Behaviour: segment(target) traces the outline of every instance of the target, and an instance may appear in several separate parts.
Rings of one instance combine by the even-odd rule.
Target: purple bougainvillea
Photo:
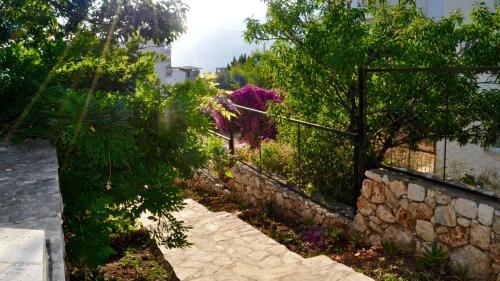
[[[326,247],[326,234],[324,230],[321,228],[316,227],[306,230],[302,235],[302,240],[308,244],[311,248],[316,249],[318,250],[323,249]]]
[[[241,136],[240,140],[248,143],[253,147],[258,147],[263,139],[274,139],[277,133],[274,121],[262,115],[239,109],[232,107],[231,103],[263,111],[266,111],[269,102],[277,103],[282,102],[282,97],[278,96],[275,91],[263,89],[252,85],[247,85],[239,89],[228,95],[226,100],[223,96],[218,97],[218,102],[229,110],[236,113],[235,123],[240,129]],[[211,115],[215,119],[216,127],[226,132],[229,128],[229,122],[224,118],[220,112],[214,110]]]

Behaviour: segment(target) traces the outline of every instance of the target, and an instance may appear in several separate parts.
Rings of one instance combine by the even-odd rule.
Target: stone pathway
[[[303,281],[307,280],[324,281],[328,280],[359,281],[367,281],[372,279],[342,264],[338,263],[323,255],[305,259],[297,254],[290,251],[285,247],[230,213],[224,212],[212,212],[193,200],[189,199],[185,201],[187,205],[182,211],[175,214],[177,218],[184,221],[187,225],[192,226],[188,234],[188,241],[194,245],[184,249],[167,249],[162,246],[160,248],[165,258],[172,266],[179,279],[183,281],[240,281],[254,280],[263,281]],[[145,226],[152,226],[154,222],[150,222],[145,214],[141,219]]]

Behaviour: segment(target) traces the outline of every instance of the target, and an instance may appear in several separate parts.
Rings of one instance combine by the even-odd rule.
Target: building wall
[[[483,182],[487,187],[491,188],[500,189],[500,153],[488,150],[478,145],[472,144],[467,144],[463,146],[453,141],[447,141],[446,154],[446,178],[461,179],[467,174],[473,176],[477,182]],[[444,162],[444,141],[442,140],[436,143],[436,173],[441,176],[443,174]]]
[[[186,72],[180,70],[175,68],[172,69],[172,74],[168,77],[166,77],[165,82],[165,84],[175,85],[174,84],[185,82],[183,81],[187,80],[186,73]]]

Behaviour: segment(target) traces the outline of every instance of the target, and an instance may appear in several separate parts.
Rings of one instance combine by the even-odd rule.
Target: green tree
[[[185,227],[170,214],[182,207],[182,198],[173,180],[189,178],[194,170],[204,164],[206,159],[198,143],[198,136],[208,127],[206,119],[200,110],[206,101],[205,94],[215,94],[213,83],[202,79],[173,87],[161,86],[153,68],[157,54],[144,52],[144,43],[152,41],[158,44],[170,44],[184,29],[184,6],[178,0],[146,1],[77,1],[7,0],[0,3],[0,109],[3,113],[0,118],[1,135],[14,138],[41,137],[50,139],[57,149],[60,167],[60,180],[64,206],[64,225],[67,249],[71,264],[95,267],[105,261],[111,252],[109,244],[113,234],[134,224],[142,213],[147,212],[159,219],[159,228],[153,234],[168,247],[185,246]],[[160,235],[162,229],[169,235],[165,237]]]
[[[500,60],[499,45],[500,15],[498,11],[490,11],[483,3],[475,8],[470,23],[464,23],[461,15],[457,13],[436,21],[426,17],[415,5],[413,1],[404,1],[400,4],[365,8],[352,8],[343,1],[269,0],[268,5],[268,17],[264,23],[250,18],[247,22],[246,41],[255,42],[274,40],[273,47],[264,55],[263,60],[274,87],[282,89],[287,93],[284,104],[277,106],[276,111],[313,122],[356,132],[358,77],[359,70],[364,67],[422,67],[499,65]],[[371,165],[377,165],[389,148],[403,144],[414,145],[423,139],[440,139],[445,137],[462,142],[491,143],[498,137],[500,122],[500,94],[498,90],[479,91],[478,76],[472,73],[457,74],[441,73],[391,73],[370,75],[368,82],[368,104],[367,115]],[[322,162],[324,151],[338,151],[337,142],[328,138],[322,141],[311,142],[310,157],[330,167],[332,162],[343,168],[344,157],[335,157],[327,163]],[[353,150],[351,145],[342,145],[343,150]],[[315,184],[329,186],[328,182],[320,181]],[[287,135],[287,127],[282,127],[280,132]],[[498,83],[498,75],[491,78]]]

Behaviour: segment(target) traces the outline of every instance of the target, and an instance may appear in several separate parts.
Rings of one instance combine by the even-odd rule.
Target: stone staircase
[[[372,279],[342,264],[338,263],[323,255],[306,259],[288,249],[237,217],[227,212],[212,212],[193,200],[189,199],[185,201],[187,207],[174,215],[191,227],[188,234],[188,241],[194,245],[184,249],[167,249],[162,246],[160,248],[165,258],[172,266],[179,279],[183,281],[209,281],[240,280],[277,281],[284,280],[288,281],[325,280],[363,281]],[[154,227],[154,223],[147,219],[146,213],[141,220],[146,227]]]

